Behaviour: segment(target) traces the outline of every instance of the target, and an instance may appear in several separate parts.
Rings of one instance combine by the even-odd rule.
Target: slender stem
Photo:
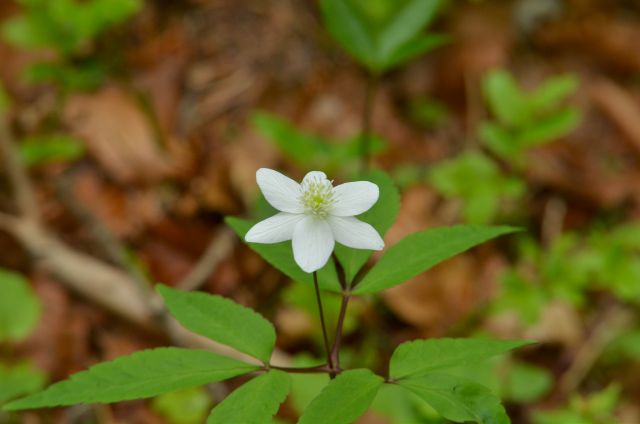
[[[378,86],[378,76],[370,73],[368,76],[366,88],[365,99],[362,118],[361,147],[361,160],[362,172],[365,173],[369,170],[371,158],[371,127],[374,101]]]
[[[342,296],[342,300],[339,315],[334,342],[331,353],[331,362],[335,368],[340,369],[340,350],[344,325],[348,304],[350,300],[351,295],[345,291]]]
[[[312,367],[285,367],[270,365],[269,368],[287,372],[290,373],[296,373],[300,374],[305,373],[329,373],[333,370],[326,364]]]
[[[344,268],[337,257],[337,255],[333,251],[332,256],[335,265],[339,283],[343,291],[347,289],[348,282],[347,284]]]
[[[321,299],[320,295],[320,291],[318,283],[317,272],[313,271],[313,276],[315,291],[318,307],[321,324],[323,336],[324,345],[327,359],[330,368],[333,368],[333,363],[331,359],[331,353],[329,345],[328,336],[325,320],[323,308]]]

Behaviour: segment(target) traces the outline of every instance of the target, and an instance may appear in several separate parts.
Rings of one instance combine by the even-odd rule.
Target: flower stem
[[[364,105],[362,117],[361,146],[361,164],[362,172],[365,173],[369,171],[371,158],[371,124],[373,111],[374,101],[378,86],[379,77],[375,74],[369,73],[367,80]]]
[[[323,336],[324,345],[328,364],[331,369],[334,369],[333,365],[330,348],[329,346],[328,335],[326,327],[324,313],[320,293],[319,287],[318,283],[317,272],[313,271],[313,276],[315,291],[318,307],[321,324]],[[333,379],[334,375],[331,374]]]
[[[331,362],[334,368],[339,369],[340,367],[340,350],[342,339],[343,329],[348,305],[351,295],[348,293],[343,293],[342,298],[338,321],[336,331],[334,343],[331,352]]]

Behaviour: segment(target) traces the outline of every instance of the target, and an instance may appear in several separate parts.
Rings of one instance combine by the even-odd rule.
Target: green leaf
[[[502,226],[486,226],[460,225],[449,227],[443,227],[417,232],[406,237],[398,243],[390,247],[354,290],[354,294],[374,293],[397,285],[410,279],[443,261],[496,237],[518,231],[518,228]]]
[[[329,142],[318,137],[302,133],[287,121],[269,113],[261,112],[253,113],[252,120],[253,126],[265,137],[279,148],[287,157],[295,162],[299,165],[307,168],[317,164],[314,162],[317,161],[319,156],[327,160],[328,153]]]
[[[62,135],[37,136],[24,139],[19,146],[19,153],[23,162],[28,166],[34,166],[53,162],[68,161],[76,159],[84,155],[85,151],[84,146],[81,141],[73,137],[60,134]]]
[[[555,107],[568,96],[576,91],[579,85],[578,79],[572,75],[566,75],[550,78],[543,83],[531,96],[530,103],[532,110],[539,111],[544,111]]]
[[[39,300],[33,292],[27,281],[22,275],[2,269],[0,269],[0,307],[0,343],[6,341],[20,341],[27,337],[34,329],[38,323],[41,315],[41,306]]]
[[[509,368],[505,379],[503,383],[503,397],[518,403],[529,403],[537,401],[543,396],[548,393],[553,386],[553,376],[551,372],[544,368],[521,362],[514,362],[509,364]]]
[[[379,198],[375,205],[370,209],[357,217],[359,219],[370,224],[383,236],[394,223],[398,214],[400,206],[400,196],[397,188],[390,177],[385,173],[381,171],[374,171],[362,179],[376,184],[379,188],[380,193]],[[335,253],[344,269],[347,282],[351,282],[357,273],[368,260],[371,256],[373,252],[368,250],[354,249],[337,244],[335,248]]]
[[[365,413],[385,380],[366,369],[358,369],[344,372],[340,374],[327,385],[322,391],[309,405],[303,413],[298,424],[349,424]]]
[[[441,43],[435,39],[420,38],[420,33],[432,20],[443,4],[443,0],[411,0],[379,2],[375,5],[371,5],[371,1],[345,0],[323,0],[321,4],[323,13],[329,32],[353,57],[372,72],[377,73],[385,71]]]
[[[403,45],[396,48],[393,52],[387,59],[384,65],[387,68],[392,68],[397,65],[408,62],[410,60],[436,48],[447,44],[451,41],[451,37],[449,35],[441,34],[431,34],[424,36],[421,35],[415,38],[410,40]]]
[[[511,74],[505,70],[493,70],[484,78],[483,85],[484,93],[493,114],[497,117],[501,124],[514,127],[518,127],[523,125],[529,123],[532,117],[530,113],[525,94]]]
[[[415,39],[422,29],[430,23],[441,6],[443,2],[442,0],[410,0],[404,2],[393,17],[377,35],[378,47],[378,58],[386,65],[390,62],[390,58],[397,54],[397,51],[405,46],[410,40]]]
[[[402,380],[399,385],[413,392],[435,409],[440,414],[447,419],[456,422],[462,422],[473,421],[479,424],[509,424],[510,420],[499,400],[489,389],[477,383],[457,377],[438,373],[431,373],[424,376]]]
[[[285,399],[289,393],[291,382],[289,375],[284,372],[276,370],[272,370],[267,373],[254,379],[237,389],[222,402],[213,409],[207,421],[208,424],[231,424],[235,423],[250,424],[260,424],[269,423],[271,419],[278,411],[280,405]]]
[[[0,363],[0,404],[16,397],[28,394],[36,391],[42,388],[46,380],[46,375],[42,372],[34,367],[30,364],[26,363],[18,365],[12,367],[8,367]]]
[[[376,69],[378,66],[378,61],[375,41],[369,31],[363,18],[349,1],[341,0],[322,0],[321,3],[322,12],[329,32],[342,46],[346,50],[361,63],[370,69]]]
[[[275,329],[272,324],[252,309],[242,306],[226,298],[199,292],[187,292],[174,289],[160,284],[158,290],[171,314],[184,326],[191,331],[236,349],[268,363],[275,346],[276,336]]]
[[[425,374],[433,371],[472,364],[486,360],[492,357],[532,343],[529,341],[511,340],[473,339],[457,339],[444,338],[440,339],[417,340],[401,344],[394,352],[391,358],[389,372],[390,377],[395,380],[403,379],[409,376]]]
[[[223,380],[254,371],[260,367],[252,365],[208,351],[176,348],[160,348],[139,352],[97,365],[85,371],[72,375],[69,379],[53,385],[43,391],[13,402],[3,408],[8,411],[79,404],[108,403],[151,397],[165,393],[197,386]]]
[[[556,113],[546,118],[539,120],[529,127],[525,128],[522,132],[518,133],[516,141],[517,144],[524,147],[530,147],[539,145],[553,141],[569,133],[578,126],[581,120],[581,115],[578,110],[571,108],[567,108]]]
[[[270,244],[246,243],[250,248],[257,253],[270,264],[295,281],[311,284],[313,284],[313,279],[312,275],[303,271],[295,262],[290,240],[282,243]],[[336,292],[341,292],[334,263],[330,260],[322,269],[318,271],[318,280],[320,288],[324,290]],[[243,241],[245,235],[252,226],[252,222],[233,217],[226,217],[225,221]]]
[[[204,422],[211,408],[212,401],[207,391],[204,387],[195,387],[187,389],[171,392],[163,394],[153,399],[152,404],[152,409],[166,419],[169,424],[199,424]]]
[[[515,136],[501,126],[491,122],[486,122],[480,125],[479,136],[484,145],[488,147],[492,151],[499,156],[506,159],[516,158],[523,150],[521,144],[517,143],[516,136]]]

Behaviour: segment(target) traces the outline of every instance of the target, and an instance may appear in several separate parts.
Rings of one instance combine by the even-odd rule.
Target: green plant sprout
[[[22,341],[32,333],[39,321],[41,313],[41,306],[37,298],[22,275],[5,270],[0,268],[0,289],[3,294],[0,298],[0,346],[7,344],[8,348],[14,343]],[[29,362],[15,363],[9,351],[9,355],[0,355],[0,405],[12,399],[40,390],[46,381],[46,376]]]
[[[313,134],[302,132],[287,121],[274,115],[264,112],[255,112],[252,117],[252,123],[254,127],[265,139],[275,145],[284,155],[288,159],[301,168],[306,169],[323,169],[332,174],[338,173],[342,170],[354,168],[360,159],[361,135],[342,140],[332,140]],[[371,154],[375,155],[387,149],[387,141],[372,135],[370,142]]]
[[[423,34],[424,30],[433,20],[444,4],[444,0],[322,0],[321,5],[323,15],[328,31],[339,44],[361,65],[366,69],[368,76],[363,112],[360,155],[363,169],[368,170],[371,152],[371,122],[374,102],[379,80],[382,74],[448,42],[450,37],[440,34]]]
[[[325,348],[325,362],[302,366],[280,365],[270,362],[276,342],[276,330],[272,324],[256,312],[225,298],[200,292],[184,292],[160,284],[158,288],[170,313],[187,329],[232,348],[245,355],[246,361],[207,351],[169,347],[142,351],[97,365],[43,391],[12,402],[3,407],[8,411],[70,405],[81,403],[108,403],[151,397],[245,375],[251,378],[214,407],[207,419],[207,423],[269,423],[289,393],[296,375],[321,375],[324,387],[303,409],[298,422],[302,424],[351,423],[365,413],[384,386],[410,393],[445,418],[453,421],[503,424],[511,422],[498,397],[482,384],[449,371],[457,367],[479,363],[530,343],[526,341],[493,340],[487,338],[415,340],[401,344],[395,349],[383,376],[357,365],[353,368],[344,368],[341,343],[348,306],[352,297],[373,294],[402,283],[447,259],[486,241],[517,231],[512,227],[462,225],[430,229],[412,234],[387,249],[371,267],[366,266],[373,251],[334,245],[334,241],[371,248],[380,248],[381,237],[395,219],[398,208],[398,193],[387,175],[379,171],[364,181],[333,186],[321,172],[313,171],[301,185],[273,170],[258,171],[257,179],[265,197],[272,206],[289,211],[257,223],[229,217],[226,222],[243,238],[262,241],[248,246],[293,280],[314,286]],[[341,298],[336,327],[330,340],[320,296],[320,289],[338,294]],[[337,221],[340,234],[333,232]]]
[[[95,46],[95,39],[109,29],[123,22],[137,12],[142,6],[141,0],[18,0],[24,10],[23,14],[11,19],[2,25],[2,34],[5,40],[18,47],[36,50],[52,50],[57,55],[54,59],[37,63],[29,67],[24,74],[29,82],[54,82],[66,90],[89,89],[99,85],[106,75],[107,69],[104,63],[97,60],[90,55]]]
[[[566,233],[559,236],[545,249],[533,240],[526,238],[520,240],[520,263],[506,271],[502,279],[502,293],[493,302],[494,312],[509,311],[516,311],[524,323],[532,324],[536,321],[543,306],[553,300],[562,300],[578,308],[584,307],[589,292],[604,290],[611,292],[619,301],[633,305],[640,301],[640,228],[637,224],[628,224],[607,231],[595,230],[585,236],[574,233]]]
[[[580,123],[580,113],[576,108],[564,105],[567,96],[576,90],[578,82],[572,75],[549,78],[534,91],[527,92],[520,87],[511,74],[504,70],[495,70],[488,73],[483,80],[483,92],[494,120],[482,123],[477,134],[485,151],[480,149],[467,151],[456,157],[438,164],[429,171],[427,178],[430,184],[446,198],[462,202],[461,211],[466,222],[484,224],[503,218],[503,214],[513,214],[518,212],[514,206],[520,205],[527,190],[521,174],[526,170],[526,155],[531,149],[556,140],[572,131]]]

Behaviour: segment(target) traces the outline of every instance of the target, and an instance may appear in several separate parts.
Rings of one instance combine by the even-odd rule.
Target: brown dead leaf
[[[170,151],[159,144],[159,139],[149,119],[142,111],[134,99],[120,88],[112,85],[97,92],[86,95],[76,95],[70,99],[64,113],[64,118],[72,133],[86,141],[88,150],[112,178],[123,183],[158,181],[168,177],[177,175],[184,166],[184,157],[171,156]]]

